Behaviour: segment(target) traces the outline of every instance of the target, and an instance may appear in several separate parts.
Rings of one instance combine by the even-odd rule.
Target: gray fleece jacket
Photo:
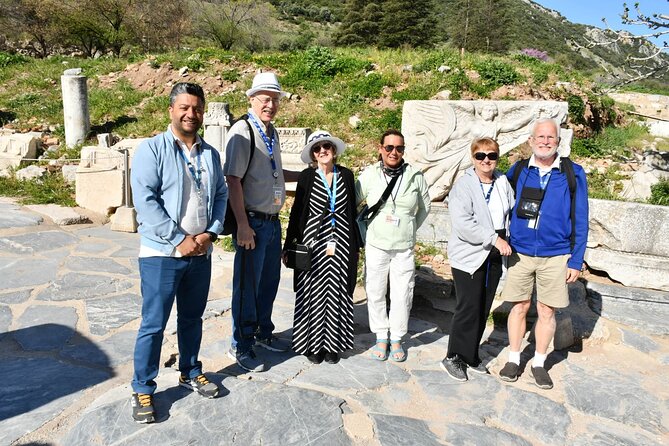
[[[452,228],[447,248],[449,260],[451,267],[473,274],[485,261],[498,238],[492,220],[479,180],[473,167],[466,170],[464,175],[456,181],[448,196],[448,205]],[[505,226],[508,231],[508,216],[514,201],[514,192],[505,175],[495,170],[494,174],[495,182],[492,194],[498,194],[504,204]]]

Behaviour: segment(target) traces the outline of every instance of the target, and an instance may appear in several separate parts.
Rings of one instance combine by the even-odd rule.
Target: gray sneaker
[[[191,380],[188,376],[181,374],[179,378],[179,386],[195,391],[201,395],[207,398],[213,398],[217,397],[219,393],[219,389],[217,385],[209,381],[203,373],[192,379]]]
[[[265,369],[265,365],[261,360],[257,358],[253,350],[252,349],[244,353],[236,352],[236,361],[239,366],[243,369],[250,372],[263,372]]]
[[[264,339],[256,339],[255,345],[259,346],[268,350],[276,352],[285,352],[289,351],[291,346],[289,342],[280,338],[273,336],[268,337],[270,338]]]
[[[500,370],[499,375],[501,380],[508,382],[513,382],[517,381],[520,367],[519,365],[512,362],[507,362],[504,367]]]
[[[441,361],[440,365],[443,370],[446,371],[449,376],[455,380],[461,382],[466,382],[468,379],[466,372],[466,363],[457,355],[451,358],[445,358]]]
[[[550,389],[554,386],[552,380],[547,372],[544,367],[531,367],[531,374],[533,377],[537,386],[542,389]]]
[[[489,374],[489,371],[482,361],[475,366],[467,365],[467,370],[475,373],[482,374]]]

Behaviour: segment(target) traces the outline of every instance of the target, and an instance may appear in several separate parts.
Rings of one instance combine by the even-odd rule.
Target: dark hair
[[[201,86],[194,83],[180,82],[174,85],[170,93],[170,106],[173,106],[176,100],[176,97],[181,94],[187,94],[192,95],[197,97],[201,100],[204,105],[205,101],[205,97],[204,92]]]
[[[391,129],[386,130],[381,137],[380,142],[382,146],[386,137],[392,135],[398,136],[402,138],[404,141],[404,137],[403,134],[399,131],[395,129],[389,128]]]

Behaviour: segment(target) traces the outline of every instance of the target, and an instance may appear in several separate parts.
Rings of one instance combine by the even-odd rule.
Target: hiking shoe
[[[179,385],[186,388],[197,392],[201,395],[208,398],[213,398],[217,397],[219,393],[219,389],[217,385],[209,381],[203,373],[194,378],[189,378],[185,375],[181,374],[179,378]]]
[[[153,423],[155,420],[155,412],[153,404],[153,398],[152,394],[134,393],[133,392],[131,402],[132,410],[132,416],[135,422],[140,423]]]
[[[243,369],[250,372],[263,372],[265,369],[265,365],[261,360],[257,358],[253,350],[252,349],[248,351],[241,353],[237,350],[236,357],[236,361],[239,366]]]
[[[517,381],[520,365],[512,362],[507,362],[504,367],[500,370],[499,375],[501,380],[508,382],[513,382]]]
[[[449,376],[455,380],[460,382],[464,382],[468,380],[466,372],[466,363],[457,355],[451,358],[444,358],[440,363],[441,368],[446,371]]]
[[[482,361],[475,366],[469,365],[467,366],[467,370],[475,373],[482,374],[488,374],[490,373],[488,369],[483,363]]]
[[[282,339],[273,336],[268,337],[270,338],[264,339],[257,338],[255,344],[268,350],[276,352],[286,352],[290,350],[290,344],[286,341]]]
[[[535,381],[536,386],[542,389],[550,389],[553,387],[553,383],[548,373],[544,367],[531,367],[531,374]]]

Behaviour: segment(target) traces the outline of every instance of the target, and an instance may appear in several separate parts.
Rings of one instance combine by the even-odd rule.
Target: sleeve
[[[416,228],[419,228],[424,222],[427,218],[431,207],[431,201],[429,195],[429,188],[423,174],[419,172],[415,177],[417,181],[418,187],[418,192],[420,195],[418,202],[418,211],[416,217]]]
[[[300,222],[304,209],[308,204],[307,199],[309,192],[308,177],[311,172],[309,167],[300,173],[296,188],[296,193],[294,203],[291,209],[284,245],[284,249],[288,249],[294,247],[296,243],[302,242],[302,235],[300,229]]]
[[[163,187],[159,161],[154,144],[150,139],[140,145],[133,158],[133,167],[131,171],[131,179],[133,202],[136,209],[141,234],[150,239],[158,241],[166,241],[175,246],[179,245],[186,236],[179,228],[177,224],[170,216],[159,199],[160,191]]]
[[[497,238],[497,234],[491,230],[487,231],[483,228],[474,212],[473,199],[461,182],[456,182],[449,195],[449,212],[451,216],[452,227],[452,231],[458,239],[472,245],[480,245],[488,250],[495,242]]]
[[[249,163],[251,150],[255,150],[255,147],[251,148],[250,133],[248,126],[244,120],[240,120],[231,127],[228,136],[228,140],[226,144],[226,157],[223,169],[225,176],[233,176],[241,178],[245,175]]]
[[[368,186],[366,180],[366,176],[367,178],[369,169],[365,169],[358,177],[355,183],[356,208],[360,206],[360,204],[366,200],[368,191]]]
[[[220,156],[216,150],[212,146],[211,150],[212,158],[212,176],[215,180],[215,184],[212,188],[213,194],[212,200],[213,202],[212,213],[207,231],[217,234],[221,233],[223,229],[223,223],[227,209],[228,191],[227,185],[224,178],[223,171],[221,167]]]
[[[568,262],[568,268],[579,270],[582,268],[587,243],[589,227],[589,211],[588,192],[586,174],[582,168],[574,163],[574,170],[576,178],[575,205],[575,224],[573,225],[575,232],[575,244],[570,258]]]

